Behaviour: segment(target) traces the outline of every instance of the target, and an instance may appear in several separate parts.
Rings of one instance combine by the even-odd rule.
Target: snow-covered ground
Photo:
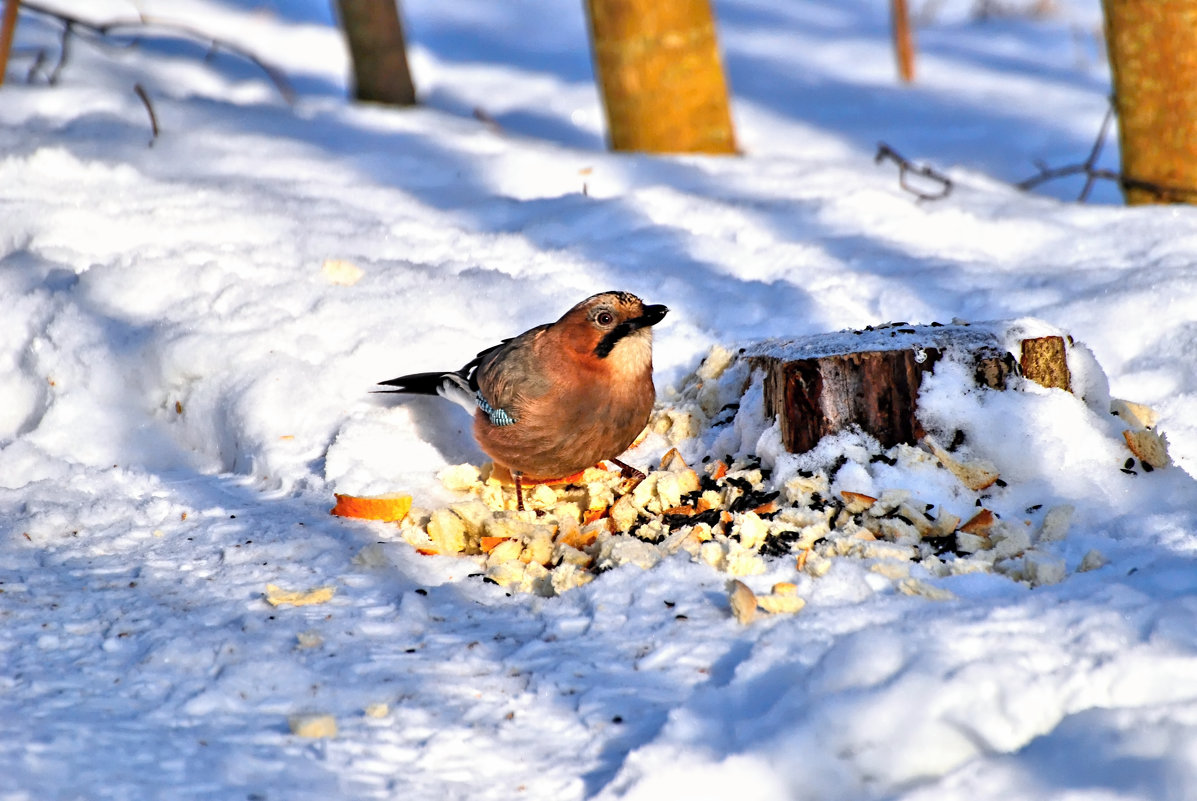
[[[100,22],[141,10],[240,44],[285,73],[299,95],[292,107],[252,63],[161,35],[127,49],[76,37],[58,86],[43,79],[57,57],[58,26],[23,14],[0,115],[0,799],[632,798],[843,799],[1193,799],[1197,790],[1197,210],[1121,207],[1115,187],[1098,186],[1095,205],[1074,205],[1078,181],[1050,183],[1031,196],[1011,187],[1041,159],[1053,164],[1082,161],[1105,113],[1110,80],[1098,40],[1098,0],[1069,0],[1047,17],[972,18],[964,0],[935,4],[919,32],[919,82],[895,83],[884,0],[721,0],[716,4],[743,157],[661,158],[605,153],[580,3],[549,0],[405,0],[420,109],[354,107],[344,100],[347,58],[324,1],[191,0],[56,2]],[[988,500],[1009,519],[1068,503],[1077,510],[1065,539],[1042,546],[1067,568],[1063,582],[1032,588],[995,573],[922,577],[954,598],[906,596],[864,559],[840,559],[821,579],[798,573],[789,558],[743,580],[759,592],[778,580],[798,583],[806,609],[741,625],[729,614],[724,575],[680,552],[648,570],[625,565],[555,599],[511,592],[477,579],[475,561],[417,554],[386,525],[329,517],[333,493],[409,492],[426,508],[452,499],[436,476],[446,465],[483,461],[461,410],[439,400],[370,396],[374,382],[405,372],[458,366],[483,347],[557,316],[584,296],[616,287],[672,308],[656,336],[657,383],[664,401],[713,346],[889,323],[1036,317],[1073,334],[1104,367],[1112,395],[1156,408],[1177,466],[1128,476],[1116,421],[1061,391],[953,394],[948,371],[928,390],[928,422],[965,429],[974,456],[994,461],[1008,483]],[[922,203],[899,188],[893,166],[872,163],[878,140],[949,172],[956,188],[946,200]],[[798,468],[746,407],[732,443],[782,469]],[[866,492],[917,480],[867,459],[850,473]],[[336,589],[325,604],[270,607],[265,587]],[[298,714],[333,715],[336,738],[298,738],[288,722]],[[161,131],[154,144],[136,84],[150,97]],[[651,437],[629,460],[650,464],[666,445]],[[29,85],[24,80],[41,48],[50,59]],[[1076,570],[1092,550],[1107,561],[1097,570]],[[362,270],[353,283],[336,261]]]

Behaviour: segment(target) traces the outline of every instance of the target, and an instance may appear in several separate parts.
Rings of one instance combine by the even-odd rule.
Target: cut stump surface
[[[1000,323],[914,326],[901,323],[875,328],[784,340],[763,341],[745,349],[744,355],[755,369],[763,370],[765,410],[780,421],[783,442],[788,451],[800,454],[816,446],[822,437],[855,425],[877,438],[883,447],[916,442],[925,435],[917,416],[917,401],[923,374],[931,371],[947,355],[973,368],[978,386],[1004,390],[1010,375],[1019,373],[1019,363],[999,339]],[[1044,385],[1069,388],[1064,337],[1050,336],[1024,341],[1023,362],[1032,354],[1027,377]]]

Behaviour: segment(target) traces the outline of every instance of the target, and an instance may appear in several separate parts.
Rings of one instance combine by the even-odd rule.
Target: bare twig
[[[67,62],[71,51],[71,43],[74,32],[75,26],[73,22],[64,20],[64,24],[60,44],[59,56],[54,66],[47,75],[47,80],[50,85],[56,85]]]
[[[1029,3],[1021,3],[1001,2],[997,0],[976,0],[971,11],[972,18],[983,21],[993,18],[1004,18],[1027,17],[1035,19],[1045,18],[1057,14],[1059,10],[1057,0],[1035,0]]]
[[[209,45],[207,59],[217,52],[223,51],[253,63],[269,78],[286,102],[290,104],[294,102],[296,95],[288,80],[280,71],[263,61],[254,53],[229,41],[217,38],[199,30],[183,24],[142,15],[134,19],[123,19],[102,23],[93,22],[49,8],[28,0],[23,0],[20,7],[58,21],[64,27],[60,57],[56,66],[49,75],[49,83],[55,83],[67,60],[68,44],[71,35],[83,31],[109,43],[112,37],[132,37],[134,40],[148,30]]]
[[[953,189],[953,183],[949,178],[928,165],[919,165],[913,163],[898,153],[883,141],[878,146],[875,163],[879,164],[886,160],[893,161],[899,168],[899,183],[902,189],[913,194],[921,200],[939,200],[947,197]],[[912,175],[921,180],[925,180],[933,187],[929,190],[919,188],[910,181]]]
[[[915,12],[914,17],[914,21],[919,25],[929,25],[934,21],[946,0],[926,0]]]
[[[1037,174],[1016,184],[1019,189],[1030,190],[1048,181],[1083,174],[1087,178],[1077,199],[1082,202],[1087,200],[1093,187],[1098,180],[1116,181],[1122,189],[1137,189],[1152,193],[1161,200],[1167,202],[1197,202],[1197,191],[1189,188],[1170,186],[1124,176],[1119,171],[1096,167],[1115,115],[1112,104],[1102,121],[1099,132],[1087,157],[1082,163],[1051,167],[1042,162],[1036,162]]]
[[[501,127],[497,120],[488,112],[480,106],[476,106],[472,113],[474,118],[482,123],[496,132],[501,131]]]
[[[1098,168],[1096,164],[1104,146],[1104,142],[1114,117],[1113,107],[1109,107],[1100,127],[1098,135],[1087,157],[1082,163],[1052,168],[1041,162],[1036,163],[1039,173],[1016,184],[1019,189],[1030,190],[1047,181],[1084,173],[1086,180],[1083,188],[1077,201],[1086,201],[1095,182],[1100,179],[1120,181],[1121,177],[1117,172]]]
[[[32,83],[35,76],[45,62],[46,58],[46,53],[44,49],[38,49],[34,57],[34,59],[26,75],[26,83]]]
[[[134,90],[146,109],[149,118],[152,134],[148,146],[152,147],[159,135],[160,131],[156,114],[147,92],[141,84],[138,83],[134,85]]]

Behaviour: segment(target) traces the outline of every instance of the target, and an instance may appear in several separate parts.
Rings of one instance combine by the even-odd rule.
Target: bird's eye
[[[607,311],[601,311],[596,316],[596,322],[602,326],[609,326],[614,320],[613,315]]]

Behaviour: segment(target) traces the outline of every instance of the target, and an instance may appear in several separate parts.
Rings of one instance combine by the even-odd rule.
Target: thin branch
[[[915,164],[898,153],[883,141],[878,147],[874,163],[879,164],[886,160],[893,161],[899,168],[899,184],[904,190],[913,194],[921,200],[931,201],[946,198],[953,190],[953,183],[949,178],[928,165]],[[934,189],[930,191],[921,189],[910,182],[912,175],[933,185]]]
[[[55,83],[67,59],[67,44],[72,33],[84,31],[107,42],[114,37],[129,36],[135,40],[147,30],[208,45],[209,50],[206,59],[216,52],[223,51],[252,63],[268,77],[288,104],[294,104],[296,93],[282,72],[265,62],[252,52],[240,46],[183,24],[141,15],[136,19],[116,20],[104,23],[97,23],[42,6],[38,3],[22,0],[21,7],[55,20],[64,26],[62,49],[58,64],[50,74],[50,82]]]
[[[1083,188],[1077,201],[1086,201],[1095,182],[1100,179],[1120,181],[1121,177],[1117,172],[1098,168],[1096,164],[1100,156],[1114,116],[1114,111],[1112,106],[1107,109],[1096,138],[1087,157],[1082,163],[1053,168],[1040,161],[1036,161],[1037,174],[1016,184],[1017,188],[1027,191],[1047,181],[1084,173],[1086,180]]]
[[[1115,181],[1123,189],[1138,189],[1153,194],[1159,199],[1171,202],[1181,201],[1194,202],[1197,198],[1197,189],[1169,186],[1124,176],[1119,171],[1096,167],[1115,116],[1112,104],[1107,110],[1096,138],[1087,157],[1082,163],[1051,167],[1041,161],[1036,161],[1037,174],[1016,184],[1019,189],[1028,191],[1048,181],[1078,175],[1085,175],[1085,182],[1077,200],[1083,202],[1087,200],[1095,183],[1099,180]]]
[[[46,51],[43,49],[38,49],[34,57],[34,59],[26,75],[26,83],[31,85],[35,76],[46,60]]]
[[[47,75],[47,80],[50,85],[56,85],[67,62],[71,51],[70,45],[75,28],[75,23],[64,20],[64,25],[61,37],[60,45],[59,56],[54,66]]]
[[[148,146],[152,147],[159,135],[160,131],[156,114],[147,92],[141,84],[137,83],[134,87],[134,90],[146,109],[149,118],[152,134]]]

